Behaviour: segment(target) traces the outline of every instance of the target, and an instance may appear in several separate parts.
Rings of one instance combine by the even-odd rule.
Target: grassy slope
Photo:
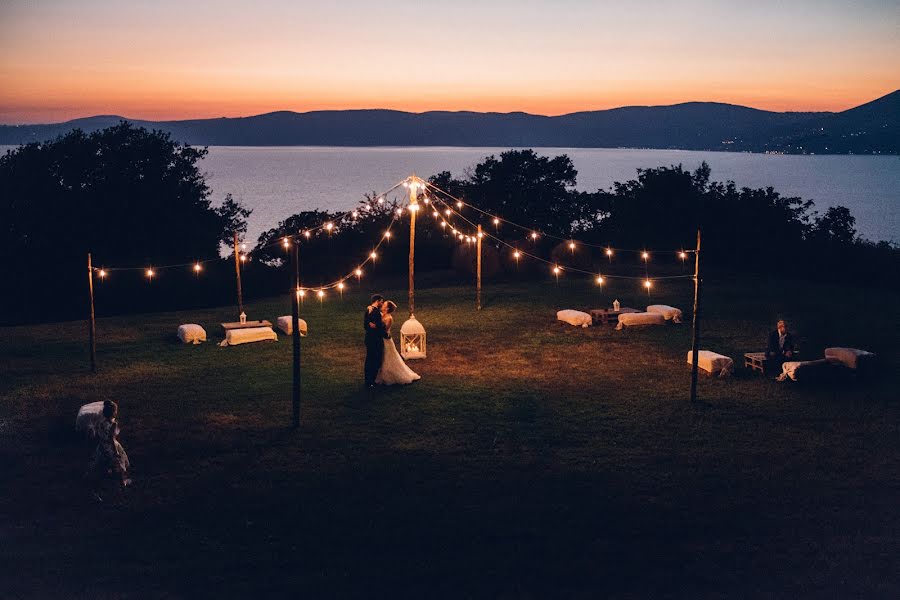
[[[790,319],[806,357],[818,356],[825,345],[857,345],[880,352],[883,373],[872,381],[814,385],[780,384],[743,373],[729,380],[701,380],[699,406],[687,402],[689,325],[615,331],[610,327],[576,329],[554,322],[554,309],[606,305],[614,296],[578,283],[488,286],[484,311],[474,313],[471,289],[425,289],[418,294],[419,317],[428,329],[429,359],[412,363],[424,380],[406,388],[379,390],[371,401],[361,391],[361,293],[304,306],[312,335],[303,341],[303,422],[300,432],[289,430],[291,341],[226,348],[177,345],[173,335],[179,322],[202,322],[215,340],[219,321],[233,318],[233,308],[103,319],[98,324],[100,375],[86,373],[85,328],[80,322],[1,330],[0,345],[4,375],[0,384],[0,587],[15,595],[240,595],[312,591],[326,595],[594,595],[601,591],[622,595],[713,594],[743,591],[762,596],[897,595],[900,474],[897,391],[898,294],[781,281],[743,280],[707,284],[703,346],[737,357],[760,347],[776,315]],[[70,433],[77,407],[96,396],[119,401],[124,442],[132,461],[136,488],[94,505],[80,477],[91,449]],[[690,283],[674,282],[656,288],[653,301],[690,308]],[[288,312],[285,300],[252,304],[249,315],[269,319]],[[633,307],[647,303],[630,285],[617,284],[620,301]],[[405,290],[390,295],[405,304]]]

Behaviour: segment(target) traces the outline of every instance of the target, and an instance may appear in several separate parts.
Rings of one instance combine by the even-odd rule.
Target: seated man
[[[768,339],[766,353],[766,371],[772,373],[780,373],[782,364],[787,361],[794,360],[795,350],[793,340],[791,333],[787,331],[786,322],[783,320],[778,320],[776,330],[770,333]]]

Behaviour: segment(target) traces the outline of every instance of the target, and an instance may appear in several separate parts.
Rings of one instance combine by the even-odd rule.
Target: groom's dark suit
[[[384,351],[384,340],[387,336],[382,318],[381,311],[376,307],[368,306],[364,315],[364,320],[366,355],[364,371],[365,371],[365,383],[368,387],[374,384],[379,370],[383,361]]]

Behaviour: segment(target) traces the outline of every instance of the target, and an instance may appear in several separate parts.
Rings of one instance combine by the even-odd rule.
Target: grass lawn
[[[648,304],[635,283],[600,293],[587,282],[487,284],[484,310],[475,313],[472,288],[430,288],[417,292],[418,316],[428,330],[428,359],[410,364],[424,379],[408,387],[362,393],[362,313],[366,295],[360,292],[304,305],[311,335],[303,340],[302,427],[290,430],[291,342],[285,335],[278,342],[219,349],[220,321],[234,320],[234,307],[99,319],[97,376],[88,372],[84,322],[0,329],[0,595],[7,597],[313,596],[518,597],[619,596],[900,597],[900,413],[898,409],[900,294],[802,282],[712,277],[706,285],[702,345],[741,360],[744,351],[761,350],[777,316],[787,318],[806,358],[816,358],[829,344],[861,347],[879,352],[881,371],[871,379],[784,385],[742,371],[729,380],[701,379],[699,404],[688,402],[690,325],[615,330],[611,327],[574,328],[555,322],[555,309],[607,306],[615,295],[628,307]],[[79,405],[100,397],[119,401],[123,444],[131,457],[135,487],[96,503],[82,478],[92,447],[71,431]],[[652,300],[691,311],[691,283],[657,283]],[[213,341],[201,346],[179,345],[174,330],[183,322],[202,323]],[[254,303],[246,310],[251,318],[273,318],[291,312],[285,298]],[[405,319],[406,291],[388,291],[401,305],[398,323]]]

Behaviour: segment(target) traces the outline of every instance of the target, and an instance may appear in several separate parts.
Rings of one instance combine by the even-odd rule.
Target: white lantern
[[[401,348],[400,353],[403,358],[408,360],[413,359],[422,359],[426,358],[426,333],[424,328],[418,320],[413,316],[402,324],[400,331],[400,344]]]

